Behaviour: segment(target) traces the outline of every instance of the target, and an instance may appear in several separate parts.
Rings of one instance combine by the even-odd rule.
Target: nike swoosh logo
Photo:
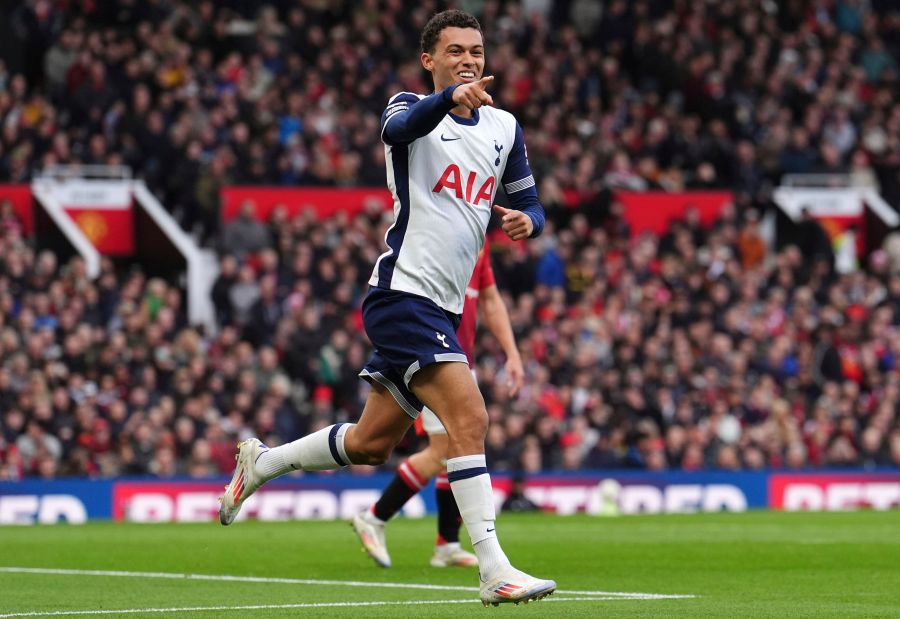
[[[487,532],[491,532],[495,531],[495,528],[489,528],[488,527]]]
[[[441,140],[446,142],[449,141],[453,141],[461,139],[460,137],[447,138],[446,139],[442,133],[441,138]]]

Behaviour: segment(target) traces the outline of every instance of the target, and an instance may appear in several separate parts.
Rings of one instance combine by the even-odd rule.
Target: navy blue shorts
[[[362,312],[365,330],[374,347],[373,355],[358,376],[372,383],[376,382],[386,387],[404,411],[414,419],[420,414],[424,404],[409,390],[409,382],[417,371],[431,364],[439,362],[460,362],[468,364],[468,360],[456,337],[460,316],[444,310],[428,298],[410,293],[372,287],[363,303]]]

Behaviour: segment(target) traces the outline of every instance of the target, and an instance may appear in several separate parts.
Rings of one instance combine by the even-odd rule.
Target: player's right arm
[[[462,105],[474,109],[482,105],[492,105],[492,98],[485,91],[486,84],[493,80],[493,76],[487,76],[475,82],[467,84],[455,84],[420,100],[414,93],[402,92],[391,98],[382,116],[381,123],[382,140],[389,145],[407,144],[430,133],[455,106]]]

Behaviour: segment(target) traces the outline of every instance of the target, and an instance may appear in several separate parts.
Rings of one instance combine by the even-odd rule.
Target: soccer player
[[[416,430],[428,436],[428,446],[403,462],[377,502],[353,518],[352,525],[365,549],[377,564],[383,567],[391,567],[391,560],[386,545],[384,531],[385,523],[436,475],[435,491],[438,513],[438,534],[430,564],[435,567],[459,566],[464,567],[477,565],[477,557],[461,548],[459,541],[460,513],[452,494],[445,466],[448,448],[447,432],[435,414],[426,407],[416,421]],[[485,243],[466,291],[461,321],[456,333],[458,341],[468,357],[470,368],[474,365],[474,347],[477,315],[480,308],[484,322],[501,344],[507,359],[505,367],[510,395],[515,395],[522,383],[524,374],[521,358],[515,342],[506,307],[498,290]]]
[[[372,384],[359,422],[332,425],[288,444],[269,449],[255,437],[240,443],[235,472],[221,499],[220,522],[230,525],[245,500],[267,481],[294,470],[316,471],[340,468],[350,464],[383,464],[425,405],[435,413],[448,432],[448,480],[479,561],[480,597],[484,605],[540,599],[556,590],[555,581],[538,579],[514,568],[498,542],[492,490],[483,452],[488,421],[485,405],[456,336],[466,288],[484,240],[498,184],[502,182],[514,209],[493,206],[501,218],[501,229],[514,242],[540,234],[545,218],[527,159],[522,129],[511,114],[491,107],[494,101],[486,89],[494,76],[483,76],[485,49],[480,24],[473,16],[455,9],[434,15],[423,29],[421,63],[432,75],[435,92],[428,96],[402,92],[391,97],[381,119],[381,136],[385,145],[388,186],[393,195],[395,222],[386,235],[387,250],[376,262],[362,309],[364,326],[374,346],[373,355],[359,375]]]

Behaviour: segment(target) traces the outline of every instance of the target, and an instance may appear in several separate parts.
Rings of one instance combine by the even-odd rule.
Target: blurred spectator
[[[744,225],[739,234],[737,247],[741,260],[742,267],[746,271],[751,271],[760,266],[765,258],[767,249],[765,242],[762,238],[759,231],[759,217],[756,211],[748,211],[746,214]]]
[[[833,269],[834,259],[834,252],[831,241],[827,233],[817,219],[813,217],[808,207],[803,207],[801,211],[801,219],[798,225],[796,243],[802,254],[812,262],[824,261]]]
[[[537,511],[539,508],[535,503],[525,496],[525,478],[520,475],[516,475],[512,478],[510,490],[501,507],[502,511],[511,512],[526,512]]]
[[[256,205],[250,200],[245,200],[240,205],[238,215],[224,227],[221,244],[222,253],[228,253],[240,258],[252,255],[264,249],[272,246],[272,240],[266,226],[256,218]]]

